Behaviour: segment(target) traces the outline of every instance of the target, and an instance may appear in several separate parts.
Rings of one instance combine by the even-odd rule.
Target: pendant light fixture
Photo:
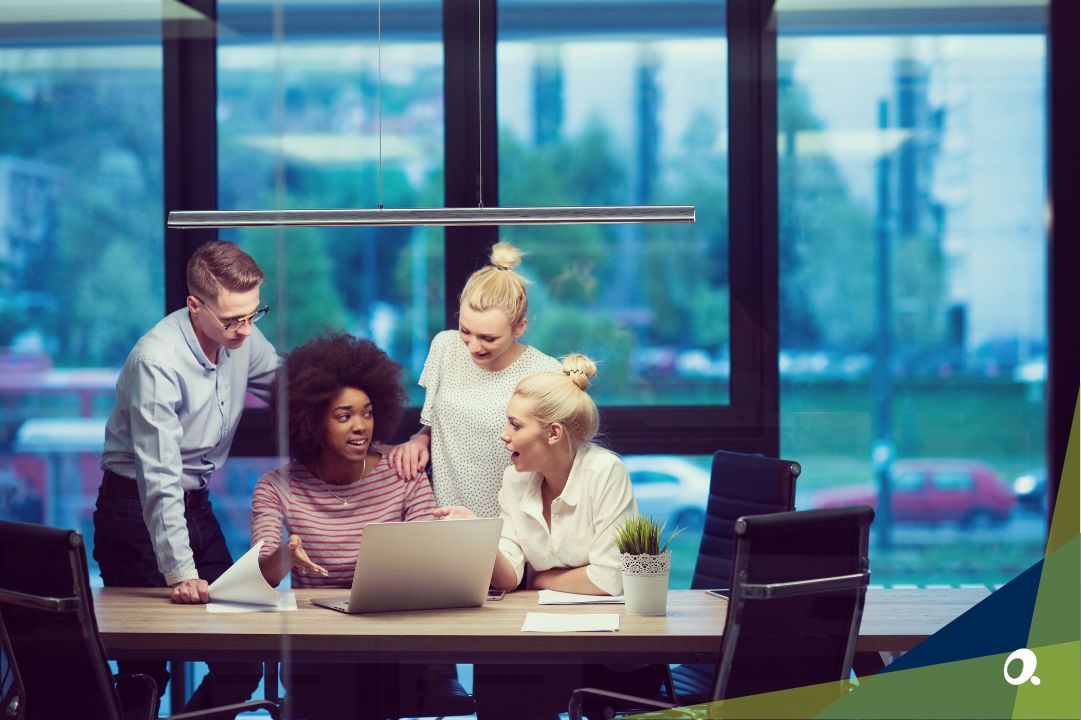
[[[382,200],[382,137],[381,0],[377,4],[377,59],[378,153],[378,209],[226,210],[188,211],[169,211],[167,227],[173,229],[296,227],[408,226],[476,226],[651,223],[695,222],[695,205],[485,207],[483,200],[483,114],[481,110],[481,15],[480,0],[477,7],[478,129],[479,172],[478,177],[478,208],[419,208],[385,209]]]

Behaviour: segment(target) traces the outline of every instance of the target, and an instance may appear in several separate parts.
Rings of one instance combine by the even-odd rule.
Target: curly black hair
[[[346,334],[323,334],[312,339],[287,354],[283,359],[283,366],[271,389],[271,403],[277,418],[283,387],[287,396],[286,419],[288,426],[289,454],[295,461],[306,462],[318,457],[324,446],[325,435],[324,424],[327,405],[343,388],[350,387],[362,390],[371,399],[375,423],[372,440],[383,441],[391,439],[401,419],[407,396],[401,385],[401,367],[373,342]]]

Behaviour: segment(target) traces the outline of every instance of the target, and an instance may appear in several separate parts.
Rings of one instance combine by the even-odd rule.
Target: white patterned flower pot
[[[671,561],[671,552],[667,552],[657,555],[639,555],[621,554],[622,573],[626,613],[634,615],[642,615],[657,616],[666,614],[667,592]]]

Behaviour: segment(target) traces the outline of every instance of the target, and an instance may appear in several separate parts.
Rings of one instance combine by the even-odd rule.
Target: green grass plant
[[[668,521],[661,523],[650,515],[628,515],[618,521],[614,528],[614,541],[620,553],[635,555],[658,555],[667,552],[670,542],[685,529],[676,527],[662,547],[660,541]]]

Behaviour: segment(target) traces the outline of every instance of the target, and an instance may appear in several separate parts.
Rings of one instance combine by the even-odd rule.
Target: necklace
[[[313,464],[310,469],[313,475],[324,484],[332,496],[340,501],[345,508],[349,505],[348,501],[340,496],[332,489],[333,485],[327,482],[323,479],[322,475],[317,466]],[[362,464],[362,472],[359,478],[363,478],[366,474],[367,466],[367,456],[364,457]]]

